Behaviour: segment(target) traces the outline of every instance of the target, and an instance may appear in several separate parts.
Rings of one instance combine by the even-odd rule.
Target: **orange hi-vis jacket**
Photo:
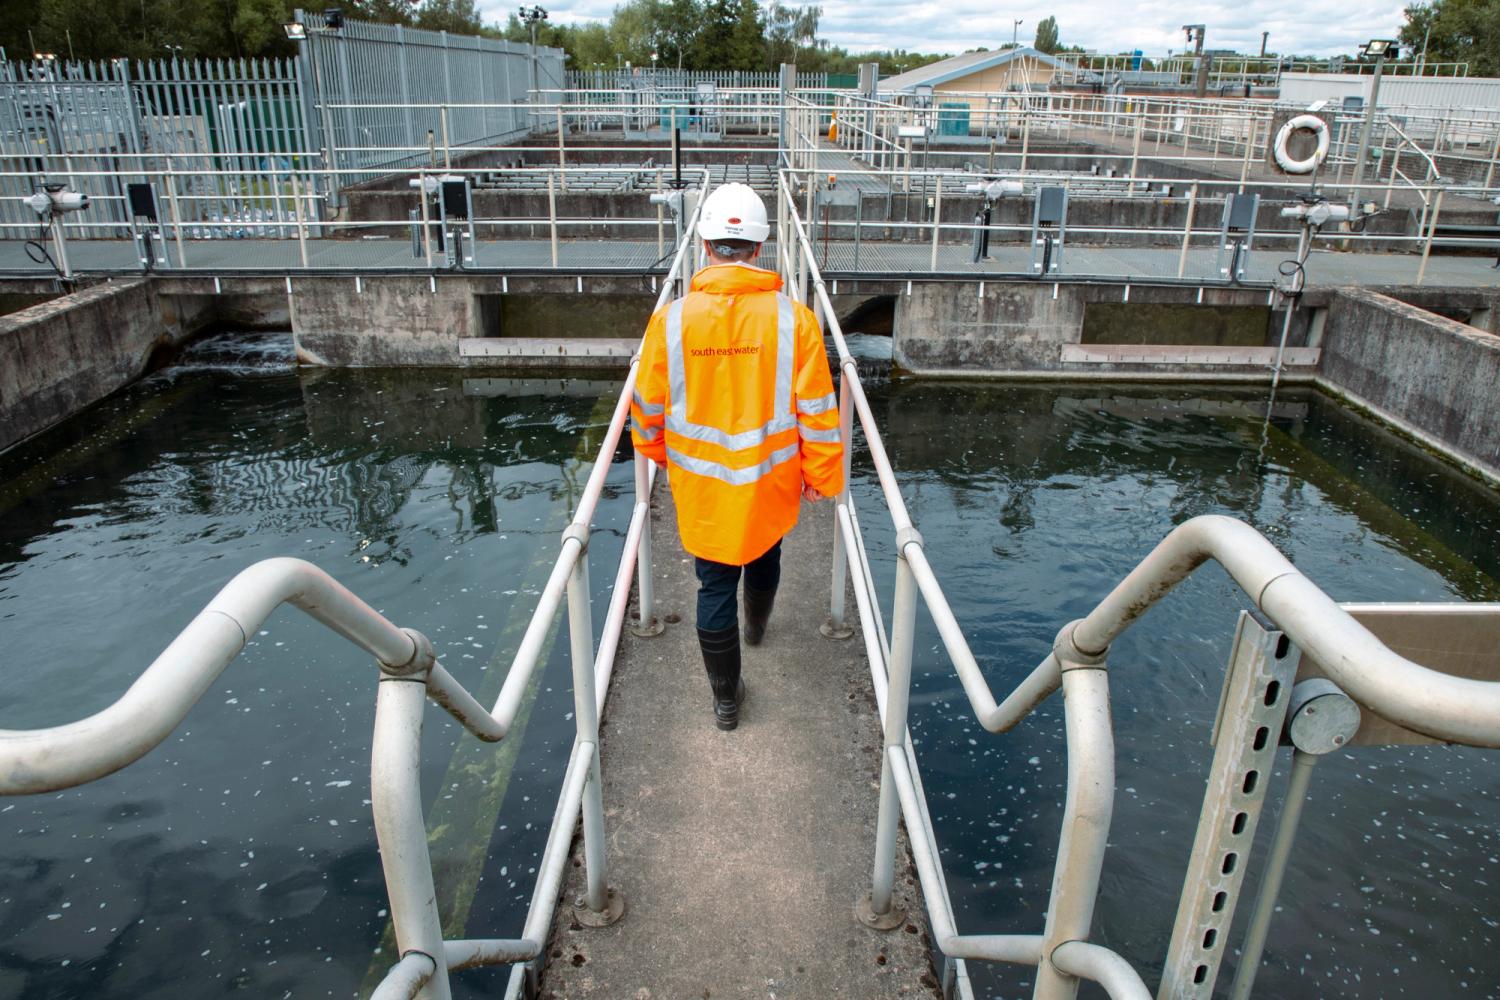
[[[796,524],[803,482],[829,497],[843,490],[843,445],[840,439],[838,407],[820,331],[811,311],[778,293],[783,284],[778,274],[743,264],[720,264],[701,269],[692,279],[690,293],[654,313],[646,331],[631,410],[634,447],[668,470],[684,549],[701,559],[741,566],[764,554]]]

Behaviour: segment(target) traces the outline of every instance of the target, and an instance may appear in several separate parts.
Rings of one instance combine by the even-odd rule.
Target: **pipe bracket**
[[[382,679],[425,680],[436,660],[434,649],[430,641],[425,635],[414,629],[404,628],[400,630],[413,640],[413,651],[411,656],[404,664],[379,663]]]
[[[570,540],[577,542],[580,552],[587,552],[590,531],[586,524],[570,523],[567,528],[563,531],[561,540],[564,545]]]
[[[1076,629],[1084,620],[1078,619],[1065,625],[1059,632],[1053,643],[1052,650],[1062,672],[1079,669],[1105,669],[1108,653],[1108,648],[1095,652],[1083,651],[1077,644],[1074,637]]]
[[[906,548],[912,544],[916,544],[919,549],[926,549],[923,537],[915,527],[907,526],[898,530],[896,539],[898,551],[904,560]]]

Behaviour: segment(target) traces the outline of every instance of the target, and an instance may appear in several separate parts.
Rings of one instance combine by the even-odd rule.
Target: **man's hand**
[[[802,495],[803,499],[810,503],[816,503],[830,498],[826,497],[812,486],[808,484],[804,484]]]

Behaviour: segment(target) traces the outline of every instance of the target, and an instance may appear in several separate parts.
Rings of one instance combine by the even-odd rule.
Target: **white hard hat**
[[[706,240],[737,239],[761,243],[769,237],[770,229],[765,204],[757,193],[747,185],[735,182],[718,186],[705,200],[698,225],[699,236]]]

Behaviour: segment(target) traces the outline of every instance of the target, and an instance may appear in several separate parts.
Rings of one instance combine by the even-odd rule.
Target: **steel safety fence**
[[[461,145],[522,136],[534,125],[526,109],[538,91],[562,87],[564,53],[558,49],[496,39],[341,19],[336,27],[322,14],[297,10],[295,19],[305,26],[305,38],[299,42],[299,60],[308,81],[310,148],[326,148],[344,184],[369,175],[357,171],[413,164],[433,142]],[[438,107],[451,107],[449,115],[439,116]]]

